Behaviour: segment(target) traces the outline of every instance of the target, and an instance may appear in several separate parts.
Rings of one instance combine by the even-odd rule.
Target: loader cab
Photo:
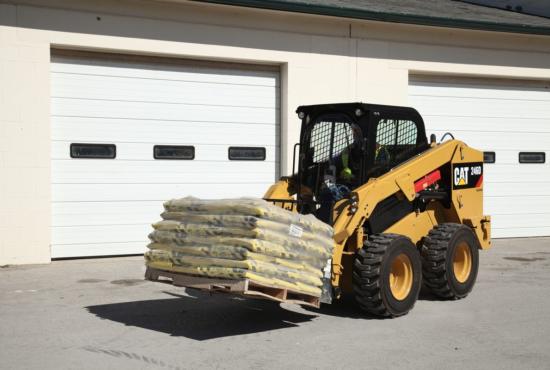
[[[349,196],[352,191],[367,182],[371,178],[378,177],[396,166],[428,148],[428,144],[422,119],[418,112],[412,108],[355,103],[334,104],[302,106],[297,109],[297,113],[302,122],[299,147],[297,179],[298,191],[298,204],[300,213],[313,213],[319,218],[328,223],[332,223],[332,208],[336,202]]]

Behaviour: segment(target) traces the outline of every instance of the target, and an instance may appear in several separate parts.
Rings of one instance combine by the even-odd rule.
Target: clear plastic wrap
[[[148,246],[150,250],[145,256],[147,265],[155,268],[192,275],[232,279],[247,278],[262,284],[291,289],[308,294],[319,296],[321,292],[322,269],[326,264],[327,259],[331,257],[333,248],[332,227],[318,220],[313,215],[303,215],[287,211],[263,200],[250,198],[215,200],[201,200],[194,198],[184,198],[164,202],[165,212],[161,215],[163,220],[153,224],[154,231],[149,235],[151,242]]]

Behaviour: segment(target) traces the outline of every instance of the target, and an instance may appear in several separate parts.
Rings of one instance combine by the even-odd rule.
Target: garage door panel
[[[535,214],[548,213],[550,209],[550,195],[536,196],[525,195],[505,197],[496,197],[488,195],[484,199],[484,203],[485,209],[488,214],[507,214],[518,215]]]
[[[484,98],[489,101],[495,100],[495,96],[498,96],[498,91],[505,91],[506,97],[499,96],[499,100],[512,100],[529,102],[534,101],[550,102],[548,94],[543,90],[549,86],[542,83],[533,83],[532,88],[523,84],[512,86],[508,80],[507,86],[503,89],[501,84],[497,83],[490,86],[486,81],[477,85],[474,80],[472,84],[463,84],[451,81],[443,83],[435,83],[437,82],[428,83],[421,81],[415,82],[413,79],[412,83],[415,87],[414,95],[417,96],[445,98],[468,98],[466,99],[479,98],[482,102]]]
[[[414,95],[414,100],[424,107],[425,107],[421,114],[436,116],[449,116],[449,110],[447,104],[440,104],[446,99],[453,99],[453,111],[459,116],[478,118],[489,117],[519,117],[535,119],[546,119],[550,114],[550,104],[546,101],[529,101],[529,109],[526,110],[525,101],[504,99],[479,99],[474,97],[470,98],[437,96],[422,96]]]
[[[241,124],[221,122],[177,122],[155,121],[153,128],[151,121],[114,120],[93,118],[54,117],[51,122],[56,132],[52,139],[56,142],[64,141],[70,143],[66,138],[70,137],[73,141],[88,142],[105,142],[106,140],[119,143],[139,143],[162,144],[195,145],[203,144],[210,145],[220,144],[245,145],[273,146],[277,144],[277,138],[278,126],[267,124]]]
[[[56,57],[55,62],[51,66],[51,70],[54,74],[61,73],[68,73],[86,75],[113,76],[141,79],[153,79],[162,80],[208,82],[234,84],[259,85],[275,87],[279,85],[278,72],[273,71],[238,69],[207,67],[194,67],[191,63],[187,63],[183,66],[155,62],[147,63],[132,61],[113,61],[106,58],[97,59],[93,58]]]
[[[64,117],[81,117],[112,118],[140,120],[167,120],[178,121],[187,120],[192,121],[225,122],[275,124],[278,118],[278,112],[274,107],[268,108],[241,107],[213,105],[193,105],[116,101],[103,101],[80,99],[54,98],[52,99],[52,115]]]
[[[540,176],[541,172],[545,170],[545,167],[538,164],[523,164],[519,165],[518,160],[518,153],[516,150],[515,155],[515,164],[514,162],[506,164],[484,164],[484,183],[503,182],[524,182],[526,181],[531,184],[547,183],[549,179],[544,176]],[[503,161],[500,156],[501,152],[498,151],[496,159],[499,163]],[[538,187],[539,185],[533,185]]]
[[[63,177],[68,178],[75,178],[86,175],[103,177],[105,182],[109,182],[111,177],[119,174],[123,176],[142,176],[142,178],[150,178],[160,176],[179,175],[200,176],[208,174],[217,174],[220,178],[224,179],[226,174],[230,176],[234,174],[247,173],[254,174],[271,173],[270,181],[275,179],[273,172],[269,170],[269,164],[264,161],[227,161],[221,166],[217,161],[203,161],[203,162],[191,160],[187,161],[183,160],[154,160],[154,164],[149,161],[114,160],[96,159],[84,159],[76,160],[72,160],[58,161],[53,169],[54,178],[59,179]],[[81,161],[86,161],[85,165]]]
[[[492,237],[501,238],[531,237],[542,237],[550,235],[550,227],[492,227]]]
[[[548,189],[550,186],[550,182],[542,183],[538,186],[533,186],[533,184],[529,182],[507,182],[505,183],[496,183],[484,184],[484,190],[492,196],[500,197],[511,196],[543,196],[548,194]]]
[[[119,213],[115,213],[107,211],[103,211],[92,214],[85,213],[80,215],[69,214],[57,215],[55,220],[55,224],[52,225],[53,228],[61,228],[55,230],[56,232],[62,228],[71,227],[75,230],[79,228],[84,228],[90,226],[96,226],[108,224],[111,225],[141,225],[150,224],[154,221],[160,219],[160,215],[162,212],[162,206],[153,212],[146,212],[141,209],[137,209],[133,214]],[[59,244],[61,239],[57,238]],[[94,239],[89,239],[88,242],[91,240],[96,240]],[[158,202],[158,204],[162,204],[162,202]],[[74,218],[78,216],[78,220]]]
[[[140,79],[86,75],[61,74],[57,79],[57,83],[52,87],[51,96],[58,98],[128,101],[153,103],[157,102],[177,104],[187,104],[241,106],[271,108],[275,100],[277,108],[279,103],[278,99],[279,91],[270,86],[225,84],[209,82],[161,81],[150,79]]]
[[[470,146],[480,150],[490,151],[501,150],[532,151],[541,151],[548,150],[548,146],[550,141],[550,133],[536,133],[522,132],[510,133],[483,131],[479,131],[447,130],[434,130],[428,127],[427,131],[428,135],[434,133],[438,139],[443,137],[446,132],[451,132],[456,139],[466,142]]]
[[[55,248],[52,248],[52,258],[63,258],[80,257],[101,256],[120,255],[139,254],[143,253],[147,250],[146,245],[143,241],[138,241],[134,242],[106,243],[96,243],[60,244],[55,245]]]
[[[153,63],[128,60],[97,58],[88,55],[65,58],[53,57],[52,76],[51,120],[52,124],[52,257],[65,257],[143,253],[148,242],[147,235],[151,230],[150,223],[159,219],[164,200],[192,195],[201,198],[232,198],[244,196],[261,197],[277,177],[279,162],[279,80],[277,72],[256,69],[238,69],[208,66],[195,67],[187,62],[179,64]],[[70,143],[103,143],[116,145],[116,159],[70,158]],[[195,149],[195,158],[191,160],[156,160],[153,155],[154,145],[192,145]],[[229,146],[261,147],[266,149],[266,159],[261,161],[244,161],[228,160]]]
[[[146,246],[148,240],[147,235],[152,229],[150,223],[139,224],[85,225],[80,225],[61,227],[56,227],[55,230],[57,237],[56,244],[84,244],[92,241],[95,243],[108,243],[131,242],[141,242]]]
[[[452,132],[456,138],[479,150],[496,152],[496,163],[484,165],[484,212],[493,216],[492,225],[494,237],[533,236],[550,235],[550,172],[548,158],[544,164],[519,164],[519,152],[545,152],[547,157],[550,153],[550,83],[513,80],[511,81],[441,77],[423,77],[413,76],[409,88],[409,104],[417,109],[424,118],[427,134],[434,133],[440,138],[444,132]]]
[[[88,201],[112,201],[157,200],[161,202],[168,199],[189,196],[193,196],[207,199],[240,197],[244,196],[257,197],[261,197],[273,182],[271,181],[257,182],[225,183],[175,184],[62,184],[56,184],[52,192],[52,200],[55,202],[78,201],[85,199]]]
[[[535,228],[547,226],[547,220],[550,216],[550,212],[546,213],[538,214],[514,215],[505,215],[495,214],[492,218],[492,222],[495,222],[495,224],[507,224],[514,225],[514,227],[528,228],[535,227]]]
[[[475,118],[463,116],[434,116],[420,112],[425,120],[431,123],[430,127],[432,130],[445,131],[452,127],[452,132],[460,132],[464,131],[477,132],[492,132],[491,128],[498,128],[499,132],[514,133],[521,132],[534,133],[550,133],[550,127],[547,120],[541,119],[531,119],[523,117],[491,117]]]
[[[81,170],[73,171],[58,165],[53,168],[52,174],[55,179],[54,184],[126,184],[130,185],[137,184],[202,184],[207,183],[216,184],[235,183],[274,182],[274,173],[263,166],[256,166],[258,171],[252,171],[248,168],[244,171],[240,171],[244,166],[228,164],[219,169],[218,163],[196,162],[192,165],[166,166],[164,170],[158,169],[149,172],[148,176],[143,176],[143,171],[147,170],[147,166],[129,166],[122,171],[102,167],[101,163],[96,163],[96,166],[89,166],[89,171]]]
[[[53,227],[63,226],[86,225],[123,224],[141,224],[150,223],[157,219],[159,215],[163,212],[162,200],[156,200],[154,201],[141,201],[95,202],[91,201],[79,202],[61,202],[52,204],[52,213],[53,217],[52,224]]]

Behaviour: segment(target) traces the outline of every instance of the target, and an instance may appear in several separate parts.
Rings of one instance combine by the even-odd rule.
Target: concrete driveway
[[[382,320],[365,318],[350,301],[315,310],[269,302],[206,294],[142,280],[144,269],[141,257],[57,261],[49,265],[0,268],[0,368],[9,369],[144,368],[189,369],[200,368],[358,368],[487,369],[550,368],[550,238],[495,240],[493,249],[481,253],[481,265],[476,288],[466,299],[452,302],[440,301],[424,294],[410,313],[398,319]]]

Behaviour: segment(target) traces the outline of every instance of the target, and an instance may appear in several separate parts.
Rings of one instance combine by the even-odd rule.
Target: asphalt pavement
[[[408,315],[395,319],[373,319],[362,314],[351,300],[315,309],[217,294],[213,295],[143,280],[144,269],[142,257],[133,257],[56,261],[48,265],[42,265],[0,268],[0,369],[181,369],[213,368],[228,369],[242,368],[263,369],[295,368],[306,369],[350,368],[355,369],[550,369],[550,238],[496,239],[491,250],[481,252],[480,270],[475,288],[467,298],[456,301],[441,301],[425,293]]]

